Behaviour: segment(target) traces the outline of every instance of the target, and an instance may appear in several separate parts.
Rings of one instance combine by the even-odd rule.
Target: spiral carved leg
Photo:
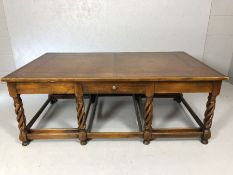
[[[208,140],[211,136],[210,127],[211,129],[212,123],[212,122],[214,114],[215,107],[216,101],[216,96],[211,93],[210,93],[208,97],[208,102],[207,100],[205,115],[204,122],[204,126],[203,135],[201,139],[201,142],[204,144],[208,144]]]
[[[144,133],[143,135],[144,139],[143,143],[146,145],[148,145],[149,144],[152,137],[152,126],[153,110],[153,97],[151,96],[152,97],[147,97],[145,106],[144,119]]]
[[[18,127],[20,131],[19,138],[22,142],[22,143],[24,146],[29,144],[29,140],[27,138],[26,120],[25,113],[24,115],[24,110],[22,101],[20,97],[20,95],[15,96],[17,97],[13,97],[15,109],[15,112],[17,116]]]
[[[87,142],[86,124],[86,117],[84,104],[83,97],[82,95],[78,95],[76,96],[77,106],[77,111],[78,115],[77,113],[78,123],[79,135],[80,143],[81,145],[85,145]]]

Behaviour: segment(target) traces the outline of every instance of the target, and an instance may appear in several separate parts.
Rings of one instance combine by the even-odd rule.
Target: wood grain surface
[[[3,78],[2,81],[11,82],[40,82],[73,81],[150,81],[201,81],[224,80],[229,78],[221,74],[184,52],[169,52],[159,53],[154,52],[138,53],[133,52],[131,53],[48,53],[43,55],[26,65]]]

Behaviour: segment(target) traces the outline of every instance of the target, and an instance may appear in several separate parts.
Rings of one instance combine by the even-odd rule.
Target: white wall
[[[17,67],[18,67],[30,61],[40,55],[46,52],[82,52],[105,51],[169,51],[180,50],[185,51],[202,60],[211,4],[211,0],[126,0],[45,0],[4,0],[5,9],[7,16],[7,20],[14,54]]]
[[[12,51],[10,43],[10,40],[7,28],[6,22],[3,5],[3,1],[1,0],[0,1],[0,77],[5,75],[12,71],[15,67]]]
[[[230,77],[230,81],[233,85],[233,53],[232,56],[230,67],[228,76]]]
[[[206,43],[204,55],[204,62],[214,68],[223,73],[227,75],[229,71],[231,61],[233,52],[233,0],[213,0],[211,14],[209,23],[208,32],[206,38]]]

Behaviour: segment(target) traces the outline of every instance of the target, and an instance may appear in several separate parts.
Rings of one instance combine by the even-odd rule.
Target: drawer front
[[[139,94],[143,94],[146,92],[146,88],[148,85],[148,83],[144,83],[132,82],[131,83],[123,82],[117,83],[119,82],[95,82],[97,83],[88,82],[82,84],[83,92],[86,93],[91,93],[95,94],[102,93],[108,93],[112,94],[117,93],[121,94],[119,93]]]
[[[17,92],[20,94],[74,94],[75,90],[75,84],[73,83],[59,83],[53,82],[55,83],[17,83],[16,86]]]
[[[156,82],[155,85],[155,93],[184,93],[197,92],[195,93],[202,92],[211,92],[213,87],[213,82]]]

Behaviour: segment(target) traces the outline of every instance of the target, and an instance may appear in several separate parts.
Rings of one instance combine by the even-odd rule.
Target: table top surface
[[[7,82],[38,82],[61,81],[212,81],[229,79],[227,76],[223,75],[184,52],[132,52],[128,53],[47,53],[43,55],[26,65],[6,76],[1,80]]]

